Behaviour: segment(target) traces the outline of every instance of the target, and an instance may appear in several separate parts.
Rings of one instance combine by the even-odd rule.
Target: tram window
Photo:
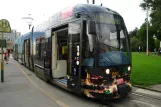
[[[45,47],[45,38],[43,37],[39,37],[41,38],[37,38],[36,41],[36,63],[42,66],[43,66],[44,55]]]
[[[40,37],[42,38],[37,38],[36,41],[36,55],[38,60],[43,60],[43,53],[45,49],[45,41],[44,37]]]
[[[46,68],[50,68],[51,64],[50,66],[51,56],[51,38],[52,37],[46,39],[46,48],[45,46],[46,50],[46,55],[45,58],[46,56],[45,61],[45,66]]]
[[[68,30],[66,29],[64,30],[58,31],[57,34],[57,49],[58,55],[57,59],[60,60],[67,60],[67,53],[68,49],[67,48],[67,44]]]
[[[41,46],[40,39],[42,38],[37,38],[36,41],[36,53],[37,59],[40,59],[41,53],[40,55],[41,50]]]
[[[41,49],[40,53],[41,51],[40,55],[41,53],[41,58],[39,59],[43,60],[44,56],[45,46],[45,39],[43,38],[41,38],[41,47],[40,51]]]
[[[28,40],[26,40],[25,44],[26,42],[26,48],[25,46],[26,49],[25,54],[28,55],[28,50],[29,52],[28,47]]]
[[[28,49],[27,54],[30,55],[30,40],[28,40],[28,48],[27,46]]]

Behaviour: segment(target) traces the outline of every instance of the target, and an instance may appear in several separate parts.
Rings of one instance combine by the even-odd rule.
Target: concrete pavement
[[[4,81],[2,84],[0,81],[0,107],[61,107],[61,105],[55,102],[44,94],[44,93],[41,92],[34,86],[30,82],[21,71],[18,66],[16,61],[15,61],[12,59],[10,59],[9,64],[4,63]]]
[[[136,85],[133,85],[133,87],[135,87],[149,90],[157,92],[160,92],[161,94],[161,84],[156,84],[158,85],[153,85],[148,87],[144,87]]]
[[[161,84],[157,84],[159,85],[155,85],[148,87],[151,89],[156,90],[161,92]]]

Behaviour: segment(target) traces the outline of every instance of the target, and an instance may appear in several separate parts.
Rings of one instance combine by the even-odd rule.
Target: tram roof
[[[19,37],[20,40],[22,38],[24,40],[29,39],[32,34],[32,32],[29,32]],[[45,32],[34,32],[33,36],[34,34],[34,37],[38,37],[45,34],[43,33]]]
[[[115,14],[119,14],[117,12],[109,8],[103,6],[92,4],[80,4],[76,5],[75,11],[76,10],[77,11],[84,11],[82,10],[88,11],[92,13],[99,12],[107,12]]]
[[[63,22],[67,22],[72,18],[74,18],[74,15],[78,12],[82,12],[83,15],[84,14],[85,14],[87,13],[83,13],[84,12],[87,12],[91,14],[98,12],[105,12],[115,14],[120,15],[120,14],[113,10],[103,6],[92,4],[79,4],[69,7],[65,8],[62,10],[54,14],[50,17],[44,22],[35,27],[35,31],[40,31],[40,32],[44,31],[48,28],[52,27],[52,26],[61,24]]]

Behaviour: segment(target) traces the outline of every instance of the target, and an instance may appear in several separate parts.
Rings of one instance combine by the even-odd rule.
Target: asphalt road
[[[28,79],[32,85],[38,89],[37,91],[39,91],[46,95],[48,97],[53,101],[64,107],[161,107],[161,93],[151,91],[137,88],[133,87],[133,90],[131,94],[124,98],[123,99],[113,100],[100,101],[100,100],[91,99],[84,97],[78,95],[65,90],[60,88],[60,87],[53,85],[54,84],[44,82],[43,80],[39,78],[31,71],[22,65],[16,64],[16,65],[21,71],[25,76],[23,77]],[[17,63],[17,62],[13,60],[9,63]]]

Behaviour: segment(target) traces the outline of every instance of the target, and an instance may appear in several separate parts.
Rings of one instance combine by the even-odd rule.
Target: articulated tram
[[[33,27],[31,31],[19,37],[15,44],[15,59],[20,63],[32,70],[39,77],[45,80],[45,81],[49,81],[65,89],[81,94],[85,95],[90,98],[107,99],[112,99],[119,98],[123,96],[128,94],[131,90],[130,76],[131,72],[131,60],[130,43],[129,38],[125,24],[123,19],[121,15],[115,11],[105,7],[91,4],[79,4],[72,7],[65,8],[65,9],[53,15],[47,20],[43,23],[37,26],[38,27]]]

